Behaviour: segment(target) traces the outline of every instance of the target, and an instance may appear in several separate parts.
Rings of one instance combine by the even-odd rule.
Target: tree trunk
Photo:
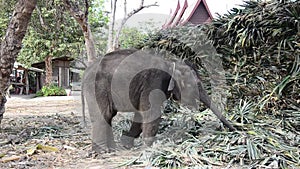
[[[111,10],[110,21],[108,33],[107,49],[107,52],[110,52],[116,50],[114,49],[113,48],[114,34],[115,18],[116,10],[116,6],[117,0],[111,0]]]
[[[45,59],[45,63],[46,75],[45,85],[50,85],[52,82],[52,72],[53,74],[52,65],[52,58],[51,56],[47,56]]]
[[[96,60],[96,54],[95,45],[92,33],[89,25],[88,24],[86,25],[87,29],[85,30],[84,31],[83,26],[81,26],[81,27],[83,31],[85,40],[85,44],[87,52],[88,60],[89,64]]]
[[[88,57],[88,62],[91,63],[96,60],[96,54],[95,45],[93,37],[88,20],[88,11],[89,5],[87,0],[85,0],[85,12],[81,11],[79,7],[74,4],[70,4],[72,3],[68,0],[64,0],[64,3],[66,7],[69,11],[71,16],[77,21],[80,26],[82,30],[84,35],[85,43],[86,48]]]
[[[113,44],[112,47],[113,51],[119,49],[120,46],[119,41],[120,36],[124,26],[125,26],[125,24],[129,18],[126,18],[122,19],[122,21],[119,27],[113,40]]]
[[[19,0],[11,17],[11,19],[4,39],[1,43],[0,54],[0,125],[5,111],[6,96],[5,95],[10,83],[10,74],[12,73],[13,65],[22,46],[22,41],[25,35],[27,28],[29,22],[33,11],[36,5],[37,0]]]

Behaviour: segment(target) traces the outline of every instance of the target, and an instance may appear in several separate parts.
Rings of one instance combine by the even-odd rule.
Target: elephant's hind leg
[[[114,137],[112,127],[112,121],[113,117],[117,114],[117,111],[110,109],[109,110],[109,111],[104,112],[109,114],[105,114],[105,120],[108,125],[109,125],[107,129],[106,130],[107,139],[107,143],[109,151],[115,151],[116,149],[116,144],[114,140]]]
[[[98,153],[109,152],[115,150],[116,146],[115,142],[114,141],[112,129],[111,125],[112,119],[116,112],[113,111],[109,105],[110,104],[105,104],[105,100],[101,103],[96,103],[95,99],[86,100],[88,101],[89,112],[92,125],[92,150]]]
[[[121,142],[124,147],[128,149],[133,147],[134,145],[134,139],[139,137],[142,131],[142,119],[143,121],[141,114],[137,112],[135,112],[134,115],[131,126],[130,130],[128,132],[124,131],[123,132],[121,139]]]

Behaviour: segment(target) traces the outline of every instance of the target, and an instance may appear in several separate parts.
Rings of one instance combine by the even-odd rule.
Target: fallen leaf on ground
[[[48,146],[39,144],[37,145],[36,146],[32,148],[27,150],[27,155],[33,155],[36,151],[37,150],[41,150],[47,152],[57,152],[60,150],[57,148],[52,146]]]
[[[4,163],[12,161],[18,160],[22,157],[20,156],[12,156],[10,157],[3,157],[1,160],[2,163]]]

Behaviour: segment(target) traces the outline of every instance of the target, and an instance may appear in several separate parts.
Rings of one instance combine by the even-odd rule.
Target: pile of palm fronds
[[[220,125],[214,115],[208,111],[198,112],[194,112],[187,108],[172,104],[179,113],[173,114],[165,114],[162,126],[156,142],[153,146],[142,153],[139,157],[128,164],[145,164],[165,168],[212,168],[217,166],[224,168],[228,167],[241,168],[283,168],[288,169],[293,168],[295,169],[300,167],[300,152],[299,148],[300,138],[299,132],[285,129],[281,127],[281,123],[282,119],[271,116],[257,115],[254,104],[244,101],[240,101],[236,106],[233,113],[236,117],[243,118],[243,122],[238,125],[244,129],[236,132],[227,132],[219,129]],[[299,119],[300,113],[294,116]]]
[[[215,70],[225,72],[226,82],[227,104],[226,108],[227,116],[239,130],[238,132],[221,132],[212,121],[212,117],[207,110],[202,112],[189,114],[190,110],[179,106],[175,106],[176,111],[182,113],[167,115],[163,126],[162,135],[168,134],[168,139],[160,139],[163,146],[158,143],[154,148],[144,154],[152,165],[164,167],[205,167],[215,165],[225,166],[240,165],[252,168],[300,168],[300,162],[300,2],[291,0],[280,1],[274,0],[272,1],[245,1],[242,9],[232,9],[229,13],[214,20],[211,24],[200,27],[193,27],[189,26],[172,29],[164,30],[150,37],[141,47],[154,49],[158,53],[174,56],[183,59],[187,59],[197,64],[201,74],[206,80],[208,76],[212,77],[212,71],[216,68],[211,64],[221,61],[223,67]],[[207,83],[212,81],[203,81]]]
[[[231,92],[236,96],[245,98],[249,98],[253,100],[259,100],[258,105],[261,109],[274,113],[279,109],[295,109],[294,107],[300,104],[300,75],[300,1],[281,1],[275,0],[266,2],[258,1],[247,1],[243,4],[244,9],[232,9],[230,13],[217,19],[207,27],[207,32],[218,52],[222,55],[223,65],[226,70],[230,71],[232,80],[230,82],[230,86],[236,86]]]

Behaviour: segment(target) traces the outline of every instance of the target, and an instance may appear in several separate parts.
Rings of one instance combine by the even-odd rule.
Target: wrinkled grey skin
[[[161,106],[165,100],[171,97],[184,103],[196,106],[194,98],[201,101],[212,110],[215,115],[231,130],[236,130],[225,118],[217,108],[212,104],[210,99],[201,84],[199,77],[192,64],[187,65],[179,64],[176,65],[172,62],[163,61],[161,58],[136,50],[119,50],[106,55],[88,67],[85,72],[82,84],[82,94],[83,114],[84,116],[84,96],[86,99],[92,125],[92,149],[99,153],[112,151],[116,149],[111,125],[113,117],[119,112],[134,112],[134,117],[132,121],[132,126],[128,132],[124,132],[120,142],[127,148],[132,148],[135,138],[139,137],[141,132],[146,145],[151,145],[158,130],[159,124],[161,120]]]

